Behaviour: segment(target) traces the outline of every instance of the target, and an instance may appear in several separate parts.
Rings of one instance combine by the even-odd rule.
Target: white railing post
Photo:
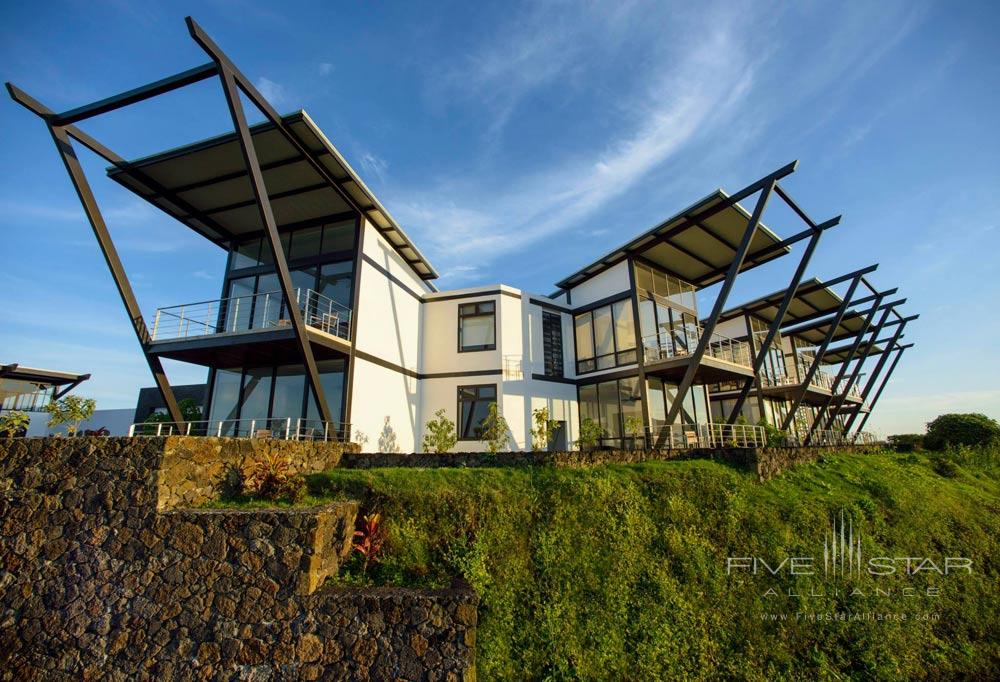
[[[161,310],[157,309],[154,319],[154,323],[151,337],[154,342],[157,337],[158,330],[160,319],[161,314]]]
[[[135,424],[131,424],[129,428],[128,437],[133,437],[135,433]]]
[[[157,426],[157,436],[160,436],[162,433],[162,429],[163,423],[159,422]]]
[[[223,428],[224,420],[220,420],[219,423],[217,431],[217,437],[221,437]]]
[[[289,417],[287,418],[286,419],[286,439],[290,439],[291,430],[290,426],[291,422],[291,418]]]
[[[182,337],[182,333],[184,318],[184,314],[185,306],[180,306],[180,309],[178,319],[178,328],[177,333],[179,338]]]
[[[207,305],[207,310],[205,320],[203,325],[206,335],[209,331],[215,325],[211,322],[212,318],[211,310],[212,312],[212,301],[209,301]],[[221,301],[220,304],[221,307]]]
[[[231,332],[237,331],[238,320],[239,316],[239,310],[241,297],[235,297],[235,305],[233,313],[233,320]]]
[[[329,422],[324,422],[324,441],[328,440],[329,426]]]
[[[249,437],[253,438],[256,431],[256,419],[252,419],[250,425],[250,429],[248,434],[248,438]],[[239,427],[237,423],[237,436],[239,435],[238,433]]]

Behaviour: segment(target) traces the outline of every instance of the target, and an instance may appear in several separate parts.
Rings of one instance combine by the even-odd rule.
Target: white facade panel
[[[397,452],[414,452],[418,446],[417,435],[418,430],[420,381],[416,378],[359,358],[355,360],[351,415],[352,427],[352,439],[360,443],[364,452],[392,451]]]
[[[570,294],[573,308],[585,306],[608,297],[630,290],[630,282],[627,262],[623,261],[599,274],[572,288]]]

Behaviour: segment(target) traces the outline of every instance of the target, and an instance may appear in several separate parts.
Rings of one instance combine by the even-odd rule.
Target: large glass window
[[[352,250],[354,248],[355,226],[355,220],[348,220],[330,224],[324,227],[322,247],[323,253],[334,253]]]
[[[490,405],[496,403],[497,394],[495,385],[479,385],[458,387],[458,407],[459,423],[458,428],[460,440],[480,440],[480,427],[489,412]]]
[[[349,261],[330,263],[322,266],[318,285],[316,291],[323,296],[347,308],[352,308],[352,285],[353,263]]]
[[[634,321],[630,298],[615,303],[577,315],[574,320],[576,344],[577,374],[581,374],[597,370],[636,363]]]
[[[326,360],[317,363],[322,387],[332,419],[339,423],[342,419],[341,409],[345,375],[345,362],[341,360]],[[321,421],[322,419],[311,391],[307,385],[306,389],[307,399],[307,409],[306,418],[312,421]]]
[[[646,363],[688,354],[694,351],[699,337],[694,287],[686,282],[642,264],[636,264],[637,294],[639,298],[640,322],[640,331]]]
[[[240,367],[231,369],[219,369],[215,371],[209,419],[213,422],[224,422],[222,431],[222,435],[232,435],[235,430],[238,413],[241,379],[242,373]]]
[[[288,255],[289,260],[307,258],[319,255],[321,251],[321,242],[324,229],[320,226],[315,226],[298,230],[293,233]]]
[[[245,428],[250,429],[250,424],[248,420],[256,420],[255,428],[267,428],[266,422],[269,412],[269,407],[273,367],[264,367],[262,368],[248,368],[244,374],[242,393],[242,404],[240,414],[241,419],[246,423]]]
[[[296,419],[302,415],[305,386],[304,368],[300,365],[285,365],[277,367],[276,371],[271,415],[275,419],[291,418],[293,429]]]
[[[230,266],[231,269],[238,269],[258,266],[260,263],[261,239],[255,239],[238,245],[234,252]]]
[[[459,352],[495,350],[496,346],[495,337],[495,304],[492,300],[475,303],[460,304],[458,310],[458,320]]]
[[[225,321],[225,327],[224,331],[229,332],[242,331],[250,328],[253,303],[253,297],[256,277],[247,277],[231,280],[227,300],[223,302],[224,309],[221,316]]]
[[[634,377],[608,381],[579,387],[578,398],[581,422],[585,419],[591,419],[601,427],[603,435],[601,445],[613,447],[633,447],[633,435],[626,427],[626,421],[631,417],[638,419],[638,423],[642,424],[642,397],[638,389],[638,379]]]
[[[282,308],[282,297],[278,276],[272,272],[259,276],[257,284],[257,295],[254,299],[252,329],[259,329],[276,325]]]

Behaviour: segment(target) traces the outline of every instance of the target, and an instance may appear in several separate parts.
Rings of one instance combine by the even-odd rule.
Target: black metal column
[[[646,379],[644,358],[645,350],[642,340],[642,335],[638,294],[635,272],[635,263],[630,256],[626,261],[629,272],[629,280],[631,292],[631,301],[634,324],[634,332],[636,343],[636,354],[638,374],[638,379],[641,404],[641,412],[643,423],[644,444],[647,448],[653,440],[652,427],[649,413],[648,396],[648,389]]]
[[[819,347],[802,382],[802,386],[781,427],[782,430],[788,430],[806,394],[818,368],[820,360],[830,343],[848,308],[862,278],[862,274],[856,274],[852,279],[847,292],[835,315],[830,327],[823,341]],[[793,343],[793,361],[798,370],[798,355]]]
[[[275,266],[282,292],[289,314],[297,343],[305,368],[310,387],[323,421],[329,424],[334,422],[326,400],[318,370],[295,293],[289,270],[254,144],[233,75],[225,63],[218,62],[220,79],[236,132],[256,202],[259,216],[273,254]]]
[[[864,427],[873,411],[881,395],[896,367],[903,353],[907,348],[912,347],[912,344],[906,346],[902,346],[895,352],[897,353],[890,366],[869,407],[869,411],[865,416],[857,429],[857,434],[863,432]]]
[[[902,335],[907,322],[901,321],[894,334],[885,346],[885,350],[881,355],[877,364],[861,393],[862,406],[867,399],[871,390],[888,360],[889,350],[895,348]],[[845,434],[849,433],[860,411],[860,407],[853,412],[846,423],[844,430]],[[913,320],[920,316],[913,316]]]
[[[737,275],[741,269],[762,216],[764,210],[777,182],[773,176],[766,180],[746,228],[741,242],[735,254],[717,298],[712,312],[701,333],[697,347],[690,359],[674,400],[668,410],[665,421],[667,425],[672,425],[681,409],[683,401],[693,382],[701,361],[708,347],[719,317],[724,309]],[[663,439],[662,433],[656,444],[660,445]]]
[[[755,353],[753,366],[754,378],[746,379],[728,420],[731,425],[735,423],[752,385],[756,384],[760,412],[763,419],[764,413],[762,390],[762,383],[760,379],[760,371],[763,366],[771,346],[782,324],[788,308],[797,294],[800,283],[818,244],[826,225],[831,227],[840,222],[838,217],[815,228],[778,309],[777,313],[769,328],[766,336],[759,349],[753,349],[755,344],[751,343],[751,352]],[[751,341],[753,336],[749,328]]]

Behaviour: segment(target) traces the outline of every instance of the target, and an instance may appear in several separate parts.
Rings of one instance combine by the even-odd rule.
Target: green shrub
[[[935,472],[942,476],[949,478],[953,478],[957,477],[960,470],[959,465],[952,460],[944,457],[938,457],[933,460],[932,466]]]
[[[586,449],[596,447],[605,434],[604,430],[596,421],[589,417],[584,417],[580,423],[580,435],[576,442],[580,449]]]
[[[898,452],[912,452],[916,450],[924,449],[924,434],[895,434],[887,437],[887,443],[891,446]]]
[[[532,436],[532,446],[533,450],[537,451],[546,450],[552,439],[556,429],[557,423],[549,418],[549,412],[547,406],[533,410],[533,418],[534,426],[531,432]]]
[[[66,424],[68,433],[73,436],[77,433],[80,423],[92,417],[96,407],[96,400],[73,395],[71,395],[57,401],[51,401],[46,407],[46,411],[51,415],[48,425],[54,427]]]
[[[454,422],[447,418],[445,409],[440,409],[435,414],[436,419],[428,422],[425,427],[427,432],[423,438],[423,446],[424,452],[447,453],[454,447],[458,439]]]
[[[0,435],[11,437],[15,437],[21,435],[26,432],[30,422],[30,418],[27,413],[20,411],[12,411],[4,414],[0,415]]]
[[[479,426],[478,433],[479,437],[486,445],[489,452],[493,454],[507,449],[509,445],[509,437],[510,429],[505,419],[499,411],[497,404],[493,401],[490,405],[488,413]]]
[[[246,490],[246,481],[244,473],[241,467],[231,462],[224,465],[223,470],[213,482],[213,487],[219,499],[225,501],[236,500],[242,497]]]
[[[758,423],[764,430],[767,447],[780,447],[785,445],[787,436],[786,432],[770,424],[766,419],[762,418]]]
[[[927,433],[923,443],[931,450],[942,450],[950,446],[957,446],[962,445],[976,447],[988,447],[1000,443],[1000,424],[995,420],[979,413],[968,413],[966,414],[946,414],[938,417],[927,425]]]

